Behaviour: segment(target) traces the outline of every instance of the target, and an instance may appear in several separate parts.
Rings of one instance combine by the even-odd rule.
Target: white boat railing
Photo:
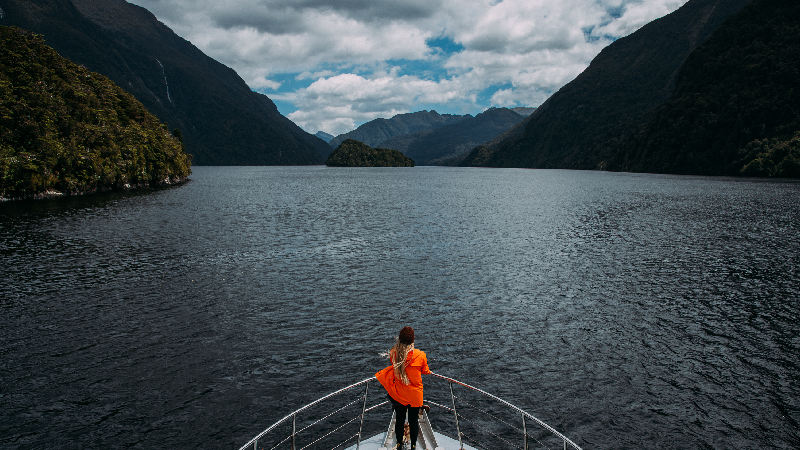
[[[360,415],[349,420],[306,445],[300,448],[310,447],[318,444],[323,440],[360,418],[360,425],[358,433],[348,437],[344,442],[329,448],[338,448],[355,438],[357,439],[357,446],[361,439],[361,430],[363,426],[363,420],[367,412],[388,403],[388,400],[368,407],[366,405],[369,390],[369,386],[373,381],[377,384],[376,377],[370,377],[324,396],[298,409],[279,420],[253,438],[241,447],[240,450],[251,448],[257,450],[260,441],[275,430],[281,425],[287,423],[291,420],[292,426],[292,432],[270,448],[277,448],[285,444],[290,444],[290,448],[294,450],[298,447],[297,442],[297,436],[321,424],[355,403],[352,401],[318,419],[298,430],[297,425],[298,415],[325,401],[349,391],[363,387],[363,394],[356,398],[355,402],[363,401]]]
[[[528,420],[532,421],[542,429],[548,432],[554,437],[560,440],[564,449],[571,448],[577,450],[582,450],[578,445],[561,433],[541,420],[517,406],[497,396],[458,380],[436,373],[431,374],[448,382],[452,407],[426,400],[426,403],[453,412],[459,446],[463,448],[465,436],[462,432],[459,418],[462,422],[466,417],[459,413],[456,400],[460,398],[454,394],[453,386],[458,385],[475,392],[496,402],[519,414],[520,427],[516,428],[513,424],[488,412],[485,407],[481,408],[470,406],[488,416],[493,420],[501,422],[507,426],[518,430],[521,434],[522,443],[516,444],[484,427],[476,425],[477,430],[491,435],[505,444],[509,448],[520,448],[527,450],[531,447],[530,438],[532,437],[528,428]],[[538,445],[546,449],[550,447],[537,439]]]
[[[453,429],[439,429],[433,424],[436,432],[456,437],[461,449],[468,445],[473,448],[519,448],[525,450],[532,448],[557,448],[581,450],[578,445],[561,433],[541,420],[508,401],[466,383],[437,373],[431,375],[448,383],[450,405],[435,401],[428,396],[430,382],[426,384],[426,404],[447,411],[455,425]],[[324,396],[292,412],[270,426],[243,445],[239,450],[288,448],[299,450],[310,448],[343,448],[349,444],[352,448],[359,449],[364,438],[363,433],[367,414],[373,410],[388,404],[385,393],[375,377],[370,377]],[[311,414],[310,409],[348,393],[357,397],[336,404],[341,406],[325,410],[331,412]],[[462,395],[455,395],[454,386],[482,397],[480,408],[473,405]],[[491,411],[485,399],[493,401],[496,406],[500,406],[518,419],[500,418],[496,411]],[[494,444],[486,444],[476,436],[467,436],[465,426],[471,427],[471,431],[495,438]],[[503,431],[494,430],[484,425],[490,422],[502,424]],[[463,414],[471,409],[477,411],[483,416],[476,419]],[[557,447],[544,442],[541,433],[558,443]],[[379,402],[368,406],[368,401],[371,385],[373,389],[372,399]],[[302,417],[304,421],[298,429],[298,420]],[[513,424],[513,420],[519,420],[519,426]],[[288,427],[291,423],[291,430],[278,430]],[[538,427],[538,431],[533,430],[531,426]],[[300,443],[301,436],[306,440]],[[350,431],[345,430],[350,425]],[[330,442],[336,436],[336,441]]]

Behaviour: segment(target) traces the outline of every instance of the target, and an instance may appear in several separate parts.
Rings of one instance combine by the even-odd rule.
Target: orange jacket
[[[399,379],[395,377],[393,365],[388,366],[375,374],[378,380],[392,398],[403,405],[409,405],[412,407],[418,407],[422,406],[423,400],[423,391],[422,374],[430,374],[431,372],[428,366],[426,354],[420,350],[415,349],[411,352],[409,352],[406,358],[406,371],[410,384],[406,385]],[[395,362],[393,353],[390,357],[390,362]]]

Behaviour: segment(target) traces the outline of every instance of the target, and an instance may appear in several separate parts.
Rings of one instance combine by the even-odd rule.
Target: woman
[[[376,373],[376,377],[388,393],[395,412],[395,433],[397,441],[396,449],[402,448],[405,423],[407,412],[410,433],[411,449],[415,449],[419,430],[418,416],[419,410],[423,405],[423,391],[422,374],[430,374],[426,354],[422,351],[414,348],[414,331],[412,327],[406,326],[401,329],[395,344],[389,351],[389,357],[391,365]]]

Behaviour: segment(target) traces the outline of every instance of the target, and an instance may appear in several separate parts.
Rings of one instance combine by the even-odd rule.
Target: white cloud
[[[607,35],[619,37],[623,37],[632,33],[656,18],[661,17],[677,9],[681,6],[686,3],[686,0],[641,0],[630,2],[624,2],[624,13],[618,18],[603,26],[597,28],[593,33],[597,35]]]
[[[511,89],[502,89],[496,91],[491,98],[491,103],[493,106],[504,107],[511,107],[520,105],[517,101],[518,95]]]
[[[283,83],[269,79],[270,73],[262,68],[247,68],[238,73],[251,89],[260,90],[278,90]]]
[[[329,70],[323,70],[315,72],[305,71],[295,76],[295,79],[300,80],[309,80],[307,79],[315,80],[336,75],[336,72]]]
[[[452,32],[456,40],[463,43],[466,48],[477,51],[520,54],[547,49],[555,51],[567,50],[585,43],[582,27],[595,24],[605,16],[605,10],[592,1],[580,0],[562,0],[555,2],[548,0],[506,0],[485,11],[471,27],[463,27]]]
[[[682,6],[687,0],[406,0],[235,0],[131,0],[151,10],[161,20],[212,57],[235,69],[252,89],[267,90],[270,97],[290,103],[298,109],[287,116],[307,130],[338,133],[375,118],[423,109],[421,105],[440,104],[446,109],[470,108],[474,114],[491,105],[510,104],[537,106],[560,87],[578,75],[611,39],[629,34],[641,26]],[[464,48],[453,54],[429,47],[426,41],[436,38],[448,38]],[[311,81],[307,88],[289,90],[292,83],[275,82],[276,76],[288,74],[298,81]],[[405,61],[425,61],[423,69],[389,67]],[[504,86],[491,93],[479,104],[477,96],[491,86]]]
[[[279,2],[261,2],[253,0],[241,0],[235,4],[205,0],[189,2],[178,0],[168,4],[159,0],[137,0],[140,5],[153,7],[156,12],[163,8],[163,20],[180,35],[196,45],[210,56],[240,72],[247,70],[251,72],[280,73],[311,72],[322,64],[360,64],[393,59],[424,59],[430,51],[425,42],[433,33],[400,20],[362,21],[329,7],[307,8],[315,3],[308,1],[278,5]],[[191,11],[184,15],[181,10]],[[415,8],[404,8],[413,12]]]

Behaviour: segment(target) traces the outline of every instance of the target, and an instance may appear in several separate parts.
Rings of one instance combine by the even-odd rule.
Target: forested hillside
[[[726,19],[740,11],[751,0],[691,0],[683,6],[669,15],[653,21],[627,37],[618,40],[606,47],[577,78],[563,87],[538,108],[528,119],[494,142],[474,149],[463,164],[482,166],[586,169],[608,169],[611,160],[616,157],[619,142],[669,99],[674,91],[678,74],[687,57],[713,34]]]
[[[619,170],[780,177],[800,177],[800,2],[789,0],[757,0],[722,26],[707,42],[690,55],[680,72],[674,94],[650,119],[620,144],[620,151],[611,168]]]
[[[356,140],[348,139],[341,143],[332,153],[326,162],[326,165],[336,167],[412,167],[415,165],[413,160],[407,157],[400,152],[392,149],[374,148]]]
[[[183,150],[182,143],[134,97],[117,86],[107,78],[63,58],[45,44],[41,36],[17,28],[0,26],[0,198],[26,198],[58,193],[75,194],[137,186],[153,186],[181,182],[190,172],[190,158]]]

